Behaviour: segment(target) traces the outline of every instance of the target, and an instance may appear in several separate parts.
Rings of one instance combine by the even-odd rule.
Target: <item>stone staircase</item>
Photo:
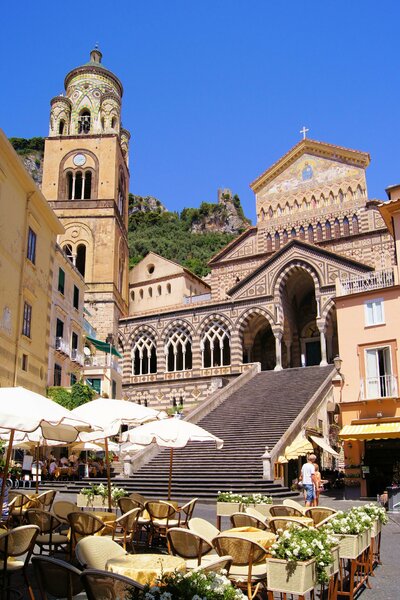
[[[172,492],[174,499],[197,497],[204,501],[215,501],[217,492],[230,490],[244,494],[261,493],[279,497],[292,495],[288,489],[262,478],[262,457],[266,445],[272,449],[301,411],[333,371],[333,366],[312,367],[260,372],[235,391],[222,403],[196,423],[224,440],[224,448],[218,451],[212,443],[189,444],[186,448],[174,451]],[[165,497],[167,493],[170,451],[166,449],[161,451],[130,478],[118,478],[115,483],[132,491],[137,491],[148,497]],[[88,482],[78,482],[67,486],[76,490]]]

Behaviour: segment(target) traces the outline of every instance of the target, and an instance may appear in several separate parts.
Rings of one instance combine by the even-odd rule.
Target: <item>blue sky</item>
[[[308,137],[370,152],[372,160],[368,172],[369,196],[384,199],[386,186],[400,181],[399,157],[400,121],[400,80],[398,31],[400,4],[395,1],[349,0],[332,2],[289,0],[282,2],[268,0],[120,0],[112,4],[101,0],[88,4],[72,1],[68,3],[20,1],[3,5],[0,44],[0,71],[2,93],[0,99],[0,127],[11,137],[47,136],[50,98],[63,91],[64,75],[74,67],[87,61],[91,49],[97,41],[103,53],[103,63],[117,74],[124,86],[123,124],[132,133],[131,154],[131,192],[156,196],[171,210],[180,210],[186,206],[198,206],[201,201],[216,202],[217,187],[229,187],[241,197],[245,213],[255,221],[254,198],[248,184],[300,139],[299,131],[304,124],[311,129]]]

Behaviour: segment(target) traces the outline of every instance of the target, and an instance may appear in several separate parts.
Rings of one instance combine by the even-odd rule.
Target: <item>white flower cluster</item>
[[[362,507],[353,507],[349,512],[338,511],[333,518],[328,521],[326,528],[336,534],[345,534],[354,535],[362,533],[372,527],[372,518],[364,511]]]
[[[222,502],[239,503],[247,505],[252,504],[272,504],[273,500],[271,496],[267,496],[259,493],[250,495],[244,495],[231,492],[233,491],[225,492],[218,491],[217,502]]]
[[[371,517],[372,521],[378,519],[385,526],[388,522],[388,518],[385,509],[377,503],[370,503],[357,508],[359,510],[364,511],[367,515]]]

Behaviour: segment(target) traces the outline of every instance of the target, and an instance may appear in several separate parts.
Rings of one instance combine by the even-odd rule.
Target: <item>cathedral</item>
[[[65,78],[65,94],[52,98],[49,136],[46,140],[42,191],[65,228],[58,242],[86,280],[85,305],[99,340],[112,340],[119,350],[123,397],[153,406],[193,405],[204,400],[213,392],[258,363],[263,371],[330,364],[339,352],[335,299],[337,282],[361,278],[372,271],[386,269],[394,264],[394,243],[378,209],[379,202],[368,197],[366,171],[370,161],[368,153],[304,138],[250,184],[255,196],[257,223],[212,257],[209,263],[210,274],[203,280],[176,263],[151,252],[129,272],[128,247],[129,133],[121,123],[122,84],[114,74],[103,66],[101,51],[94,49],[89,62],[70,71]]]

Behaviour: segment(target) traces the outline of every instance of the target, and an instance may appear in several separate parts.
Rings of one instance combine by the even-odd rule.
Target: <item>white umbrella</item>
[[[176,418],[171,418],[165,420],[148,423],[129,431],[124,434],[124,439],[128,440],[133,444],[145,446],[155,443],[161,447],[170,448],[170,462],[168,492],[168,501],[171,497],[172,468],[173,462],[173,449],[183,448],[190,442],[207,442],[211,441],[215,442],[217,449],[223,448],[223,440],[215,436],[204,429],[192,423]]]
[[[15,432],[33,432],[40,427],[40,435],[45,439],[63,441],[68,443],[76,440],[79,432],[92,430],[91,425],[85,420],[75,416],[69,411],[50,399],[22,387],[0,388],[0,435],[9,433],[9,445],[7,451],[0,496],[0,507],[3,507],[3,499],[8,472]]]
[[[71,413],[78,418],[94,422],[102,428],[102,433],[82,434],[79,437],[80,441],[85,442],[97,442],[101,439],[104,440],[107,474],[109,510],[111,510],[112,501],[111,498],[111,486],[109,452],[108,438],[119,433],[121,425],[129,425],[134,426],[159,418],[165,418],[165,413],[125,400],[99,398],[77,407]]]

